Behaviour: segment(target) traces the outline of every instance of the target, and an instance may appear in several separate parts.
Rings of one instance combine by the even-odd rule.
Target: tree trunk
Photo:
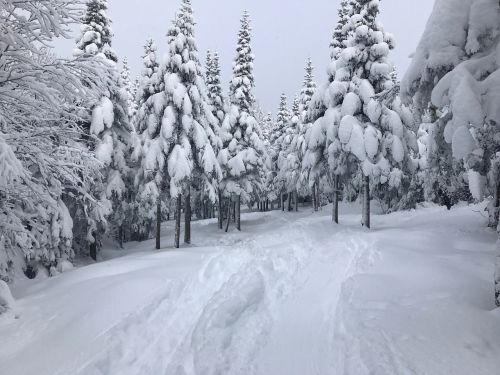
[[[236,227],[238,231],[241,231],[241,196],[238,195],[236,203],[236,214],[235,212],[236,220]]]
[[[160,241],[161,235],[161,202],[159,199],[157,203],[156,223],[156,248],[158,251],[161,247],[161,239]]]
[[[334,183],[333,204],[333,220],[337,225],[339,222],[339,192],[340,184],[339,177],[338,175],[334,175]]]
[[[266,199],[265,204],[265,210],[266,212],[269,211],[269,201],[270,200]]]
[[[289,212],[292,211],[292,195],[289,191],[287,195],[288,201],[288,210]]]
[[[496,229],[497,229],[499,221],[500,207],[500,184],[499,182],[496,186],[494,193],[493,199],[488,208],[489,210],[489,227]]]
[[[120,225],[118,231],[118,235],[119,245],[122,250],[123,248],[123,244],[124,234],[123,225],[124,224]]]
[[[219,229],[223,230],[223,207],[222,192],[223,191],[219,190],[218,195],[219,202],[218,203],[218,211],[219,209],[218,215],[218,219]]]
[[[285,210],[285,194],[281,193],[280,192],[281,200],[281,204],[282,212],[286,211]]]
[[[231,202],[232,206],[233,204],[232,211],[232,216],[233,214],[232,221],[235,222],[236,222],[236,202]]]
[[[321,196],[319,184],[319,179],[317,179],[315,184],[316,190],[316,204],[315,211],[319,211],[319,209],[321,206]]]
[[[229,226],[231,219],[231,207],[232,205],[230,201],[228,205],[227,216],[227,220],[226,225],[225,232],[228,232]]]
[[[366,228],[370,229],[371,228],[370,217],[370,180],[369,176],[364,176],[363,183],[363,224]]]
[[[180,246],[180,237],[181,217],[182,201],[182,197],[180,194],[177,198],[176,207],[176,213],[175,234],[175,241],[174,246],[177,248],[181,247]]]
[[[94,242],[90,243],[89,248],[89,253],[91,258],[95,261],[97,261],[97,235],[94,231],[92,234],[94,238]]]
[[[317,211],[317,205],[316,188],[316,184],[315,182],[312,188],[312,203],[314,211]]]
[[[184,208],[185,216],[185,224],[184,239],[184,243],[187,244],[191,244],[191,214],[192,216],[191,207],[191,201],[190,190],[188,187],[188,192],[185,198],[185,210]]]

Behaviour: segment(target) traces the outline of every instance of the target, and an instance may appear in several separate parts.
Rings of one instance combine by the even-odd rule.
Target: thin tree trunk
[[[191,244],[191,214],[192,216],[191,207],[191,201],[190,190],[188,187],[188,192],[185,198],[185,222],[184,239],[184,243],[187,244]]]
[[[218,195],[219,200],[218,205],[218,211],[219,209],[218,216],[219,214],[218,219],[219,229],[223,230],[223,205],[222,194],[221,190],[219,190]]]
[[[317,205],[316,188],[316,184],[315,182],[312,188],[312,203],[314,211],[317,211]]]
[[[292,211],[292,195],[289,191],[288,193],[288,210],[289,212]]]
[[[118,233],[119,245],[122,250],[123,248],[123,243],[124,235],[123,224],[119,226]]]
[[[285,210],[285,194],[281,193],[280,192],[281,196],[281,204],[282,212],[286,211]]]
[[[156,248],[158,251],[161,247],[161,202],[159,199],[157,203],[156,223]]]
[[[225,231],[226,232],[228,232],[229,226],[231,219],[231,207],[232,205],[230,201],[228,205],[227,218],[226,226]]]
[[[321,205],[321,196],[319,184],[319,178],[318,178],[315,185],[316,187],[316,206],[315,211],[317,211],[320,209]]]
[[[177,248],[181,247],[180,246],[180,237],[181,217],[182,201],[182,197],[180,194],[177,198],[176,207],[176,214],[175,235],[175,241],[174,246]]]
[[[296,191],[294,191],[294,198],[295,208],[295,212],[298,212],[298,192]]]
[[[95,261],[97,261],[97,235],[94,231],[92,234],[94,238],[94,242],[90,243],[89,248],[89,253],[91,258]]]
[[[236,215],[235,213],[236,219],[236,227],[238,231],[241,231],[241,196],[238,195],[236,205]]]
[[[363,224],[366,228],[370,229],[371,228],[370,217],[370,180],[369,176],[364,176],[363,183]]]
[[[333,204],[333,220],[337,225],[339,222],[339,192],[340,184],[339,177],[338,175],[334,175],[334,183]]]
[[[233,214],[232,221],[235,222],[236,222],[236,202],[232,202],[233,207],[232,208],[232,216]]]

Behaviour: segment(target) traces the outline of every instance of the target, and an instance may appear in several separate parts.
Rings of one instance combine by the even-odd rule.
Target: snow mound
[[[10,319],[15,317],[15,302],[13,297],[8,286],[4,281],[0,280],[0,322],[4,318]]]

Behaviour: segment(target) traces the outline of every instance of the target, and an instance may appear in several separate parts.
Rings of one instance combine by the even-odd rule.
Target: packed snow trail
[[[486,230],[478,206],[457,208],[449,212],[441,208],[428,208],[415,211],[374,217],[374,229],[368,232],[359,225],[359,207],[342,206],[341,226],[332,225],[328,210],[313,214],[305,207],[301,213],[256,213],[243,215],[243,232],[220,233],[214,219],[193,223],[193,247],[173,251],[170,247],[172,228],[168,222],[165,226],[164,250],[152,251],[153,243],[130,244],[123,257],[81,268],[44,281],[20,283],[13,288],[20,317],[16,320],[0,320],[0,373],[35,375],[163,374],[170,375],[254,374],[259,375],[319,375],[494,374],[500,367],[500,312],[494,309],[492,281],[495,233]],[[102,256],[111,258],[119,252],[109,249]]]

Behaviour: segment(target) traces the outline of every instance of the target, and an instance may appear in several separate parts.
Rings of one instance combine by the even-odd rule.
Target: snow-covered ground
[[[123,257],[76,269],[44,281],[19,283],[11,289],[17,301],[18,319],[0,320],[0,373],[20,375],[117,374],[213,375],[217,374],[306,375],[312,374],[385,375],[427,374],[432,375],[494,375],[500,372],[500,311],[493,308],[493,273],[495,233],[486,229],[481,206],[465,206],[448,211],[435,207],[373,218],[373,230],[367,231],[359,226],[359,208],[342,206],[341,226],[331,224],[329,208],[314,214],[304,207],[300,213],[253,213],[243,215],[243,232],[220,233],[214,220],[193,223],[193,247],[172,250],[172,228],[166,224],[163,251],[153,251],[153,242],[129,245]],[[110,258],[116,251],[108,250],[103,255]]]

